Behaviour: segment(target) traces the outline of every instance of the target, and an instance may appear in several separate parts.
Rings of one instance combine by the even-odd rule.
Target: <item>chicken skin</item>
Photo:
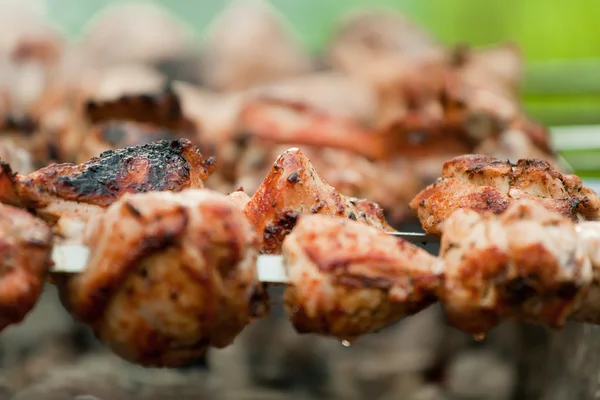
[[[295,328],[299,333],[316,333],[351,341],[365,334],[377,331],[394,322],[424,309],[436,300],[434,293],[442,281],[443,267],[442,261],[423,250],[399,238],[395,238],[375,228],[356,221],[340,219],[325,215],[302,215],[292,232],[283,241],[282,252],[288,275],[288,287],[285,294],[285,306]]]
[[[44,282],[50,263],[50,253],[52,241],[51,229],[44,223],[27,212],[8,205],[0,205],[0,331],[9,325],[21,322],[28,312],[32,310],[42,292]]]
[[[335,216],[357,221],[384,231],[394,231],[384,219],[383,210],[376,204],[365,200],[347,197],[343,196],[319,177],[309,159],[299,150],[294,148],[287,151],[278,157],[263,183],[245,206],[244,213],[259,235],[260,252],[266,254],[278,254],[281,249],[281,243],[284,237],[291,232],[295,225],[298,217],[302,214],[319,214]]]
[[[445,261],[445,276],[443,288],[439,296],[445,308],[449,322],[460,329],[475,335],[484,334],[503,319],[514,317],[527,321],[541,323],[550,327],[561,327],[586,294],[592,279],[592,270],[585,243],[577,237],[576,225],[573,221],[547,209],[544,204],[531,200],[516,200],[500,215],[489,213],[483,214],[471,209],[465,208],[454,211],[446,220],[442,237],[440,256]]]
[[[441,177],[437,181],[420,192],[411,202],[410,206],[417,214],[425,231],[431,234],[441,234],[446,220],[451,213],[457,209],[466,207],[481,212],[491,212],[497,214],[504,212],[515,199],[529,199],[538,202],[547,208],[575,221],[600,218],[600,199],[594,191],[584,186],[580,178],[574,175],[562,174],[546,161],[537,159],[523,159],[514,164],[491,157],[479,155],[464,155],[446,162],[443,167]]]
[[[230,344],[251,320],[267,312],[266,294],[256,275],[257,243],[256,236],[242,212],[223,195],[206,189],[200,190],[188,189],[179,193],[161,192],[126,194],[100,214],[90,220],[84,232],[84,244],[90,247],[91,255],[85,270],[78,275],[65,278],[59,284],[62,301],[77,319],[90,325],[99,339],[117,354],[127,360],[141,365],[175,367],[194,360],[209,347],[224,347]]]
[[[26,176],[13,174],[8,164],[2,163],[2,172],[0,176],[0,201],[17,206],[34,209],[41,218],[54,223],[63,213],[72,213],[84,219],[108,206],[124,194],[154,191],[180,191],[187,188],[203,188],[203,182],[215,168],[215,158],[204,158],[197,148],[186,138],[172,141],[159,141],[144,145],[105,152],[83,164],[53,164]]]

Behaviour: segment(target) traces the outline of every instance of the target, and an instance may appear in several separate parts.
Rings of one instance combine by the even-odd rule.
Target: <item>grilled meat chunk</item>
[[[215,168],[215,158],[205,158],[186,138],[172,141],[160,141],[144,145],[105,152],[83,164],[53,164],[26,176],[12,173],[9,164],[1,164],[3,169],[0,178],[0,201],[10,204],[35,209],[37,214],[44,219],[53,222],[66,212],[71,212],[84,218],[108,206],[124,194],[154,191],[180,191],[187,188],[203,188],[203,182]]]
[[[544,205],[532,200],[517,200],[512,203],[503,214],[497,215],[490,213],[482,214],[467,208],[456,210],[446,220],[442,237],[440,256],[445,261],[445,277],[443,289],[439,296],[445,308],[449,322],[460,329],[475,335],[484,334],[503,319],[517,317],[522,320],[541,323],[551,327],[561,327],[586,294],[592,279],[592,270],[585,245],[578,237],[573,221],[547,209]]]
[[[529,199],[537,201],[544,206],[576,221],[600,218],[600,199],[594,191],[584,186],[580,178],[574,175],[562,174],[546,161],[537,159],[523,159],[514,164],[488,156],[476,155],[464,155],[446,162],[443,167],[441,177],[433,184],[427,187],[412,200],[410,207],[416,211],[423,227],[429,234],[441,234],[447,217],[456,209],[466,207],[482,212],[503,213],[514,199]]]
[[[286,290],[285,303],[287,312],[296,330],[301,333],[317,333],[351,341],[362,335],[379,330],[390,324],[425,308],[435,301],[434,293],[441,281],[443,270],[443,262],[425,251],[399,238],[392,237],[377,229],[357,222],[324,215],[302,215],[292,232],[284,239],[282,251],[290,285]]]
[[[263,183],[244,208],[244,213],[259,234],[260,238],[260,252],[268,254],[276,254],[280,252],[282,239],[294,228],[297,218],[302,214],[322,214],[355,220],[378,229],[388,231],[393,230],[385,220],[382,209],[376,204],[365,200],[347,197],[342,195],[320,178],[307,157],[297,148],[292,148],[278,157]]]
[[[29,311],[33,308],[42,292],[44,282],[50,263],[50,253],[52,238],[50,228],[41,221],[25,211],[6,205],[0,205],[0,331],[9,325],[21,322]]]
[[[76,318],[90,325],[99,339],[120,356],[132,362],[148,366],[178,366],[194,360],[209,347],[224,347],[230,344],[251,320],[267,311],[266,297],[262,284],[257,280],[255,264],[257,256],[256,235],[240,210],[222,195],[207,189],[200,190],[188,189],[179,193],[161,192],[125,195],[103,213],[93,217],[85,228],[84,243],[91,248],[90,260],[83,273],[64,279],[59,285],[62,301]]]

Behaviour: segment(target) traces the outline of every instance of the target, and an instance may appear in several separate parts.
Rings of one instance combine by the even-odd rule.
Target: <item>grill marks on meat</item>
[[[67,209],[87,208],[94,210],[99,207],[106,207],[126,193],[135,193],[151,191],[180,191],[187,188],[203,188],[203,182],[215,168],[215,158],[205,159],[196,147],[186,138],[172,141],[160,141],[144,145],[105,152],[83,164],[53,164],[26,176],[11,174],[9,165],[3,164],[3,173],[0,179],[0,198],[5,202],[35,209],[49,219],[54,219]]]
[[[267,297],[262,284],[257,279],[255,265],[258,253],[256,235],[241,211],[224,196],[213,191],[188,189],[179,193],[161,192],[126,195],[109,207],[105,213],[94,217],[86,227],[85,242],[91,248],[91,258],[83,273],[63,280],[59,285],[63,302],[76,318],[91,325],[98,338],[120,356],[130,361],[147,366],[179,366],[191,361],[203,353],[209,346],[222,347],[228,346],[252,319],[263,315],[268,310]]]
[[[592,279],[592,270],[585,243],[577,236],[576,225],[570,220],[548,209],[542,204],[529,200],[519,200],[509,206],[505,212],[498,216],[490,213],[482,214],[467,208],[457,210],[450,215],[444,226],[440,256],[445,262],[445,281],[439,297],[443,303],[450,323],[460,329],[473,334],[484,334],[503,319],[514,317],[527,321],[540,323],[554,328],[561,327],[586,294]]]
[[[536,159],[523,159],[514,164],[491,157],[480,155],[466,155],[452,159],[444,164],[441,177],[433,184],[427,187],[412,200],[410,207],[416,211],[423,227],[429,234],[442,234],[445,220],[454,210],[465,207],[482,212],[503,213],[510,203],[516,199],[531,199],[558,213],[575,221],[600,218],[600,199],[596,193],[583,185],[580,177],[560,173],[547,161]]]
[[[381,230],[389,231],[393,230],[385,220],[382,209],[377,205],[366,200],[346,197],[342,195],[320,178],[307,157],[299,150],[294,148],[287,151],[277,158],[270,172],[262,184],[244,208],[244,213],[261,237],[260,244],[260,253],[275,254],[280,252],[282,239],[294,228],[297,218],[302,214],[322,214],[352,219],[364,224],[369,225]]]
[[[50,229],[42,222],[25,211],[6,205],[0,204],[0,331],[12,324],[21,322],[28,312],[32,310],[42,292],[45,278],[50,264],[50,254],[52,238]]]
[[[440,260],[402,239],[392,237],[377,229],[352,220],[345,220],[325,215],[303,215],[290,235],[285,238],[282,250],[290,285],[286,290],[285,299],[286,310],[296,330],[301,333],[316,333],[351,341],[364,334],[377,331],[394,322],[423,309],[435,301],[434,292],[441,282],[442,264]]]

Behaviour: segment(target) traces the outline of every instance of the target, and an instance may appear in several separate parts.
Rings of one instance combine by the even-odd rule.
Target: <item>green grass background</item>
[[[521,46],[527,62],[526,79],[523,94],[526,109],[535,118],[549,125],[600,124],[600,0],[351,0],[269,0],[273,5],[286,16],[301,40],[312,50],[319,50],[331,36],[336,22],[347,11],[362,7],[388,7],[402,11],[426,27],[442,41],[448,44],[462,42],[483,46],[506,40],[514,41]],[[70,34],[77,37],[87,21],[100,9],[110,3],[116,3],[124,0],[46,0],[47,15]],[[223,0],[156,0],[191,27],[200,38],[208,25],[231,1]],[[569,152],[566,158],[580,170],[600,176],[600,157],[577,157],[578,152]]]

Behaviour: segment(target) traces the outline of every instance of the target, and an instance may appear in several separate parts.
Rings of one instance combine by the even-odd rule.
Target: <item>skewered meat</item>
[[[215,158],[205,158],[186,138],[173,141],[162,141],[103,153],[99,156],[83,164],[54,164],[25,176],[12,173],[10,166],[1,162],[2,170],[0,178],[0,200],[5,203],[35,209],[37,214],[44,219],[54,223],[65,212],[74,213],[84,219],[112,203],[124,194],[151,191],[179,191],[186,188],[203,188],[203,182],[215,168]]]
[[[444,285],[440,296],[451,324],[465,331],[476,335],[485,333],[503,319],[511,317],[541,323],[554,328],[561,327],[586,294],[592,279],[592,270],[586,246],[577,236],[576,225],[570,220],[534,201],[528,200],[519,200],[510,205],[502,215],[482,214],[467,208],[456,210],[446,220],[442,237],[440,257],[445,261]]]
[[[434,293],[441,281],[443,270],[443,262],[423,250],[399,238],[394,238],[377,229],[354,221],[335,218],[323,215],[302,215],[293,230],[284,240],[282,250],[290,286],[286,289],[285,300],[286,309],[296,330],[301,333],[317,333],[352,341],[365,334],[379,330],[394,322],[424,309],[435,301]]]
[[[42,292],[44,282],[50,263],[50,253],[52,238],[50,229],[42,222],[23,210],[17,209],[11,206],[0,204],[0,277],[0,331],[9,325],[21,322],[25,316],[34,306]]]
[[[378,229],[389,231],[393,230],[385,220],[382,209],[378,205],[365,200],[346,197],[342,195],[320,178],[308,158],[304,156],[300,150],[295,148],[287,151],[278,157],[263,183],[244,208],[244,213],[259,234],[260,252],[270,254],[278,253],[281,248],[281,243],[284,237],[291,232],[299,215],[306,213],[330,215],[355,220]]]
[[[255,266],[257,255],[256,236],[242,212],[224,196],[213,191],[188,189],[179,193],[161,192],[127,194],[91,220],[85,228],[84,242],[92,251],[85,272],[59,281],[63,303],[76,318],[90,325],[100,340],[123,358],[147,366],[177,366],[191,361],[203,353],[209,346],[222,347],[229,345],[253,317],[266,313],[265,293],[262,284],[257,279]]]
[[[416,211],[425,231],[432,234],[441,234],[447,217],[456,209],[465,207],[482,212],[490,211],[497,214],[504,212],[514,199],[532,199],[557,212],[576,221],[600,217],[600,200],[597,194],[583,185],[579,177],[560,173],[546,161],[537,159],[523,159],[514,164],[487,156],[477,155],[466,155],[452,159],[444,164],[441,176],[436,182],[425,189],[412,200],[410,207]]]
[[[371,161],[364,157],[348,151],[332,148],[322,148],[314,146],[302,146],[302,152],[310,161],[323,180],[345,196],[368,199],[378,204],[385,210],[388,220],[392,225],[399,224],[413,215],[407,205],[414,196],[423,186],[417,176],[413,173],[410,161],[400,157],[388,160]],[[290,148],[289,144],[278,144],[253,138],[244,143],[245,149],[237,163],[239,180],[235,181],[234,187],[243,187],[247,193],[252,194],[259,188],[272,165],[268,162]]]

